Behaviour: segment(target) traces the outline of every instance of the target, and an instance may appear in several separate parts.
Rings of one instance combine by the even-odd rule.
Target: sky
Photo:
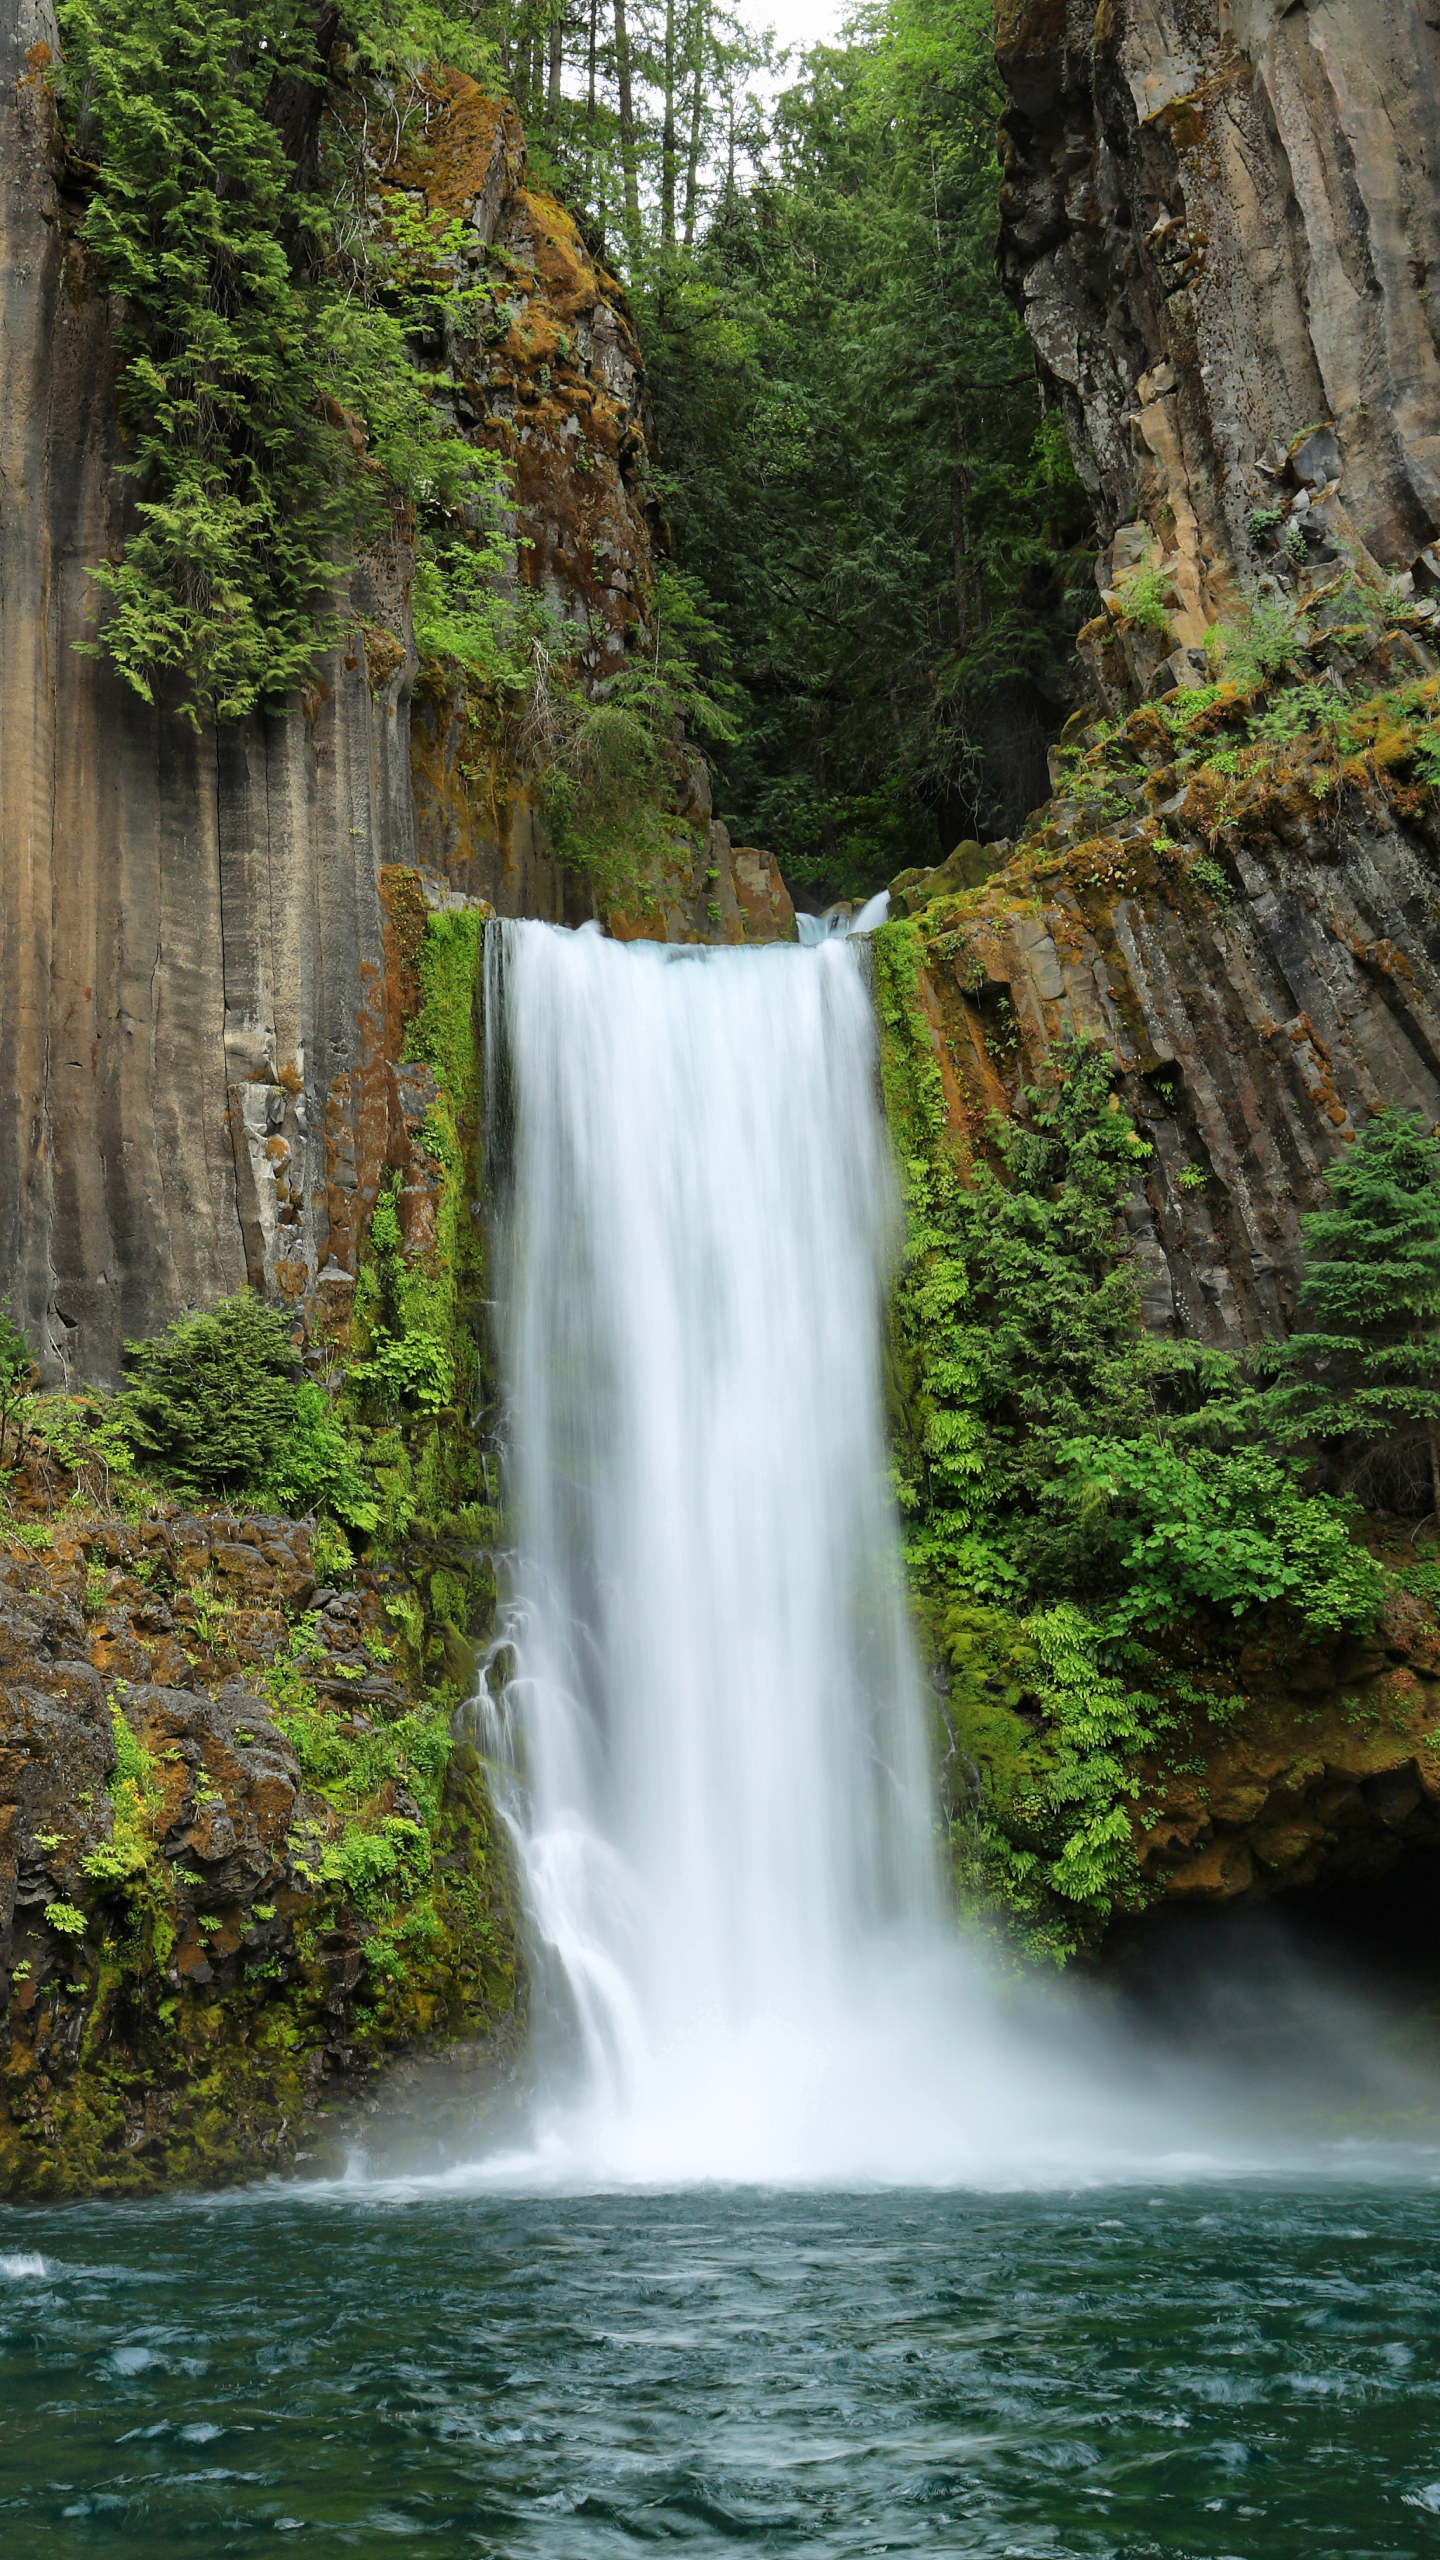
[[[801,48],[822,41],[834,41],[843,12],[840,0],[745,0],[739,13],[755,28],[773,27],[783,45]]]

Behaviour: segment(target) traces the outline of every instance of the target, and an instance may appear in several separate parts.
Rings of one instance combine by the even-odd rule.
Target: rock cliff
[[[1148,559],[1164,587],[1165,625],[1130,629],[1125,674],[1131,699],[1184,673],[1184,654],[1236,605],[1237,582],[1256,573],[1257,519],[1282,517],[1300,580],[1347,549],[1366,576],[1382,570],[1440,585],[1440,357],[1430,296],[1440,242],[1440,28],[1413,0],[1104,0],[999,0],[996,56],[1009,93],[1001,249],[1003,271],[1065,408],[1078,466],[1094,498],[1102,546],[1099,575],[1113,620],[1123,620],[1123,583]],[[1087,633],[1087,654],[1097,658],[1104,625]]]
[[[1408,610],[1388,627],[1318,642],[1313,665],[1348,676],[1371,706],[1343,759],[1304,733],[1276,746],[1250,743],[1249,700],[1233,687],[1138,708],[1105,743],[1076,760],[1062,794],[1037,815],[1020,847],[978,886],[929,896],[925,874],[900,893],[924,905],[925,991],[962,1144],[981,1143],[986,1112],[1045,1075],[1056,1044],[1079,1033],[1105,1041],[1123,1067],[1122,1093],[1152,1144],[1148,1176],[1126,1213],[1143,1273],[1146,1322],[1235,1349],[1289,1327],[1300,1269],[1300,1215],[1317,1204],[1326,1164],[1371,1111],[1398,1103],[1440,1121],[1440,846],[1434,792],[1416,785],[1411,759],[1440,690],[1431,620]],[[1387,710],[1378,689],[1409,682],[1419,694],[1419,728]]]
[[[0,1271],[49,1383],[116,1383],[122,1342],[252,1280],[277,1302],[313,1306],[319,1273],[350,1277],[387,1162],[406,1162],[386,928],[392,875],[418,876],[432,902],[485,899],[501,912],[580,917],[591,909],[584,883],[548,859],[532,766],[503,716],[417,663],[409,606],[413,559],[403,515],[344,579],[340,638],[289,715],[194,732],[163,703],[152,710],[81,644],[94,636],[101,598],[86,569],[120,552],[137,501],[116,419],[116,309],[88,263],[60,156],[48,75],[57,41],[47,0],[20,0],[0,28],[0,311],[7,367],[0,445],[0,1092]],[[645,620],[653,574],[644,489],[645,429],[639,359],[621,298],[556,199],[526,184],[522,133],[510,112],[455,75],[429,98],[422,159],[371,165],[377,209],[387,191],[463,219],[466,262],[503,269],[507,290],[443,355],[444,401],[457,434],[499,446],[515,463],[520,568],[583,633],[587,675],[602,683]],[[715,939],[786,929],[790,902],[759,856],[733,865],[700,759],[677,748],[676,855],[644,930]]]
[[[210,2184],[325,2157],[397,2052],[443,2054],[469,2071],[472,2105],[485,2076],[503,2076],[523,2001],[506,1856],[473,1748],[448,1744],[448,1707],[424,1696],[412,1639],[419,1597],[405,1575],[361,1573],[352,1589],[317,1588],[308,1528],[283,1519],[161,1506],[141,1523],[85,1511],[47,1534],[39,1511],[0,1532],[0,2191],[13,2195],[147,2191],[171,2179]],[[29,1491],[42,1506],[65,1492],[52,1467]]]
[[[1376,1111],[1398,1105],[1440,1126],[1440,365],[1428,301],[1439,209],[1440,33],[1409,0],[1300,0],[999,0],[996,53],[1008,96],[1000,253],[1096,507],[1099,611],[1078,635],[1092,693],[1050,758],[1054,797],[1013,844],[960,846],[943,867],[895,882],[892,907],[913,921],[915,1017],[952,1165],[969,1168],[1077,1035],[1103,1046],[1141,1143],[1125,1218],[1149,1330],[1240,1354],[1295,1323],[1303,1214],[1321,1204],[1325,1172]],[[1216,1902],[1375,1876],[1409,1851],[1434,1856],[1440,1779],[1433,1751],[1434,1576],[1397,1523],[1372,1516],[1364,1536],[1387,1567],[1390,1601],[1371,1640],[1325,1647],[1258,1611],[1243,1641],[1218,1613],[1189,1629],[1171,1738],[1129,1765],[1126,1811],[1139,1901]],[[970,1605],[957,1584],[947,1687],[953,1763],[968,1772],[956,1837],[991,1806],[1026,1852],[1026,1788],[1053,1781],[1046,1713],[1025,1695],[1024,1622]]]

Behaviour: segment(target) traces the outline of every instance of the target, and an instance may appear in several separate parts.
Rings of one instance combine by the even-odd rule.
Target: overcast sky
[[[782,44],[799,48],[821,41],[834,41],[843,12],[837,0],[744,0],[740,14],[756,28],[773,27]]]

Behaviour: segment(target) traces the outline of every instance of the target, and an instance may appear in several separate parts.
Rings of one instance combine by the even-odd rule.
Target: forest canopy
[[[417,527],[419,599],[439,640],[480,629],[494,682],[524,686],[531,642],[503,533],[505,491],[499,458],[437,425],[426,373],[436,297],[402,242],[368,239],[355,135],[376,98],[394,108],[447,63],[514,95],[538,176],[564,194],[598,253],[622,274],[647,364],[661,535],[687,616],[688,681],[709,707],[717,808],[736,838],[772,848],[804,904],[863,894],[968,836],[1008,836],[1046,792],[1045,748],[1075,701],[1074,636],[1089,579],[1088,514],[1060,425],[994,270],[1001,94],[991,55],[989,0],[868,0],[836,43],[789,63],[714,0],[485,0],[472,11],[421,0],[60,0],[61,102],[89,245],[128,310],[121,397],[137,505],[125,557],[97,568],[108,611],[94,642],[147,699],[159,689],[192,719],[284,707],[333,635],[337,564],[398,498]]]
[[[870,0],[847,24],[843,43],[815,48],[777,77],[771,46],[707,0],[615,0],[612,18],[593,7],[576,21],[508,7],[481,16],[540,145],[626,271],[649,370],[663,495],[679,567],[702,585],[722,637],[723,661],[706,672],[738,687],[737,737],[717,750],[720,808],[736,836],[772,847],[802,896],[865,895],[901,868],[942,857],[961,836],[1011,834],[1048,790],[1044,750],[1077,698],[1073,635],[1093,591],[1090,519],[1057,409],[1047,406],[1024,329],[1002,295],[994,263],[1002,90],[993,64],[989,0]],[[562,76],[578,45],[573,95]]]

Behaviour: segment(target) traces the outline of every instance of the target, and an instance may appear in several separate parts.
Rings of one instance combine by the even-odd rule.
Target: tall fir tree
[[[1380,1443],[1410,1438],[1425,1447],[1433,1509],[1440,1514],[1440,1142],[1415,1115],[1389,1110],[1376,1116],[1333,1166],[1326,1180],[1328,1204],[1301,1221],[1308,1268],[1300,1290],[1305,1329],[1267,1351],[1262,1365],[1276,1374],[1262,1413],[1267,1430],[1279,1441],[1360,1441],[1350,1472]]]

